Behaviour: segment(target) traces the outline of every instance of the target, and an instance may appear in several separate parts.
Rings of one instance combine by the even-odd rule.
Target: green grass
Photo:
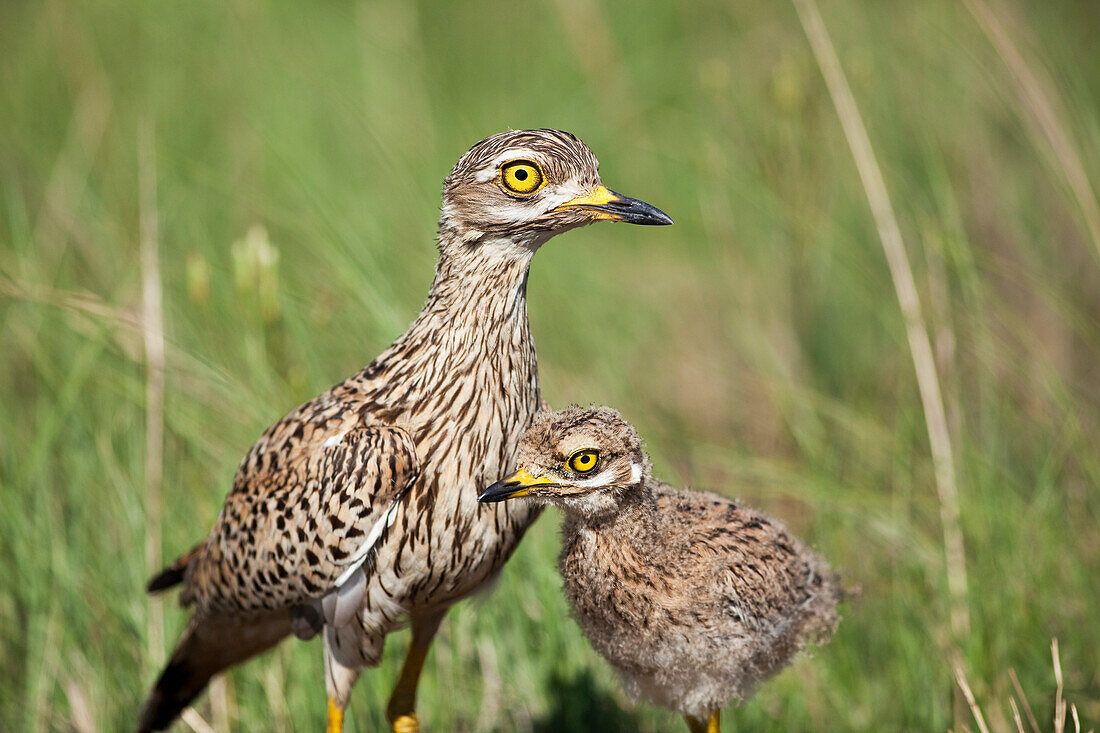
[[[211,526],[240,457],[269,422],[366,363],[406,326],[421,306],[432,274],[439,182],[474,141],[507,127],[552,126],[576,131],[600,156],[605,184],[666,209],[678,224],[660,231],[602,224],[553,240],[535,259],[528,291],[546,398],[553,404],[614,404],[640,428],[663,478],[740,497],[784,521],[836,565],[862,594],[846,603],[836,639],[766,685],[748,705],[726,711],[726,730],[941,729],[971,722],[954,686],[942,531],[925,424],[898,304],[850,152],[793,8],[782,3],[418,2],[11,2],[0,5],[0,561],[0,730],[125,730],[167,652],[147,636],[159,605],[170,644],[186,619],[171,600],[146,599],[145,421],[146,375],[141,329],[139,130],[152,128],[167,353],[162,540],[165,559],[187,548]],[[821,8],[870,133],[899,218],[936,349],[958,469],[971,627],[960,653],[988,717],[1005,721],[1012,666],[1042,721],[1053,714],[1049,638],[1059,637],[1067,695],[1090,726],[1100,718],[1100,258],[1058,159],[1033,124],[1008,68],[963,4],[941,0],[906,4],[823,0]],[[675,730],[675,716],[627,703],[568,615],[555,570],[557,517],[548,514],[531,533],[490,595],[456,606],[444,624],[422,681],[420,713],[432,730]],[[1058,115],[1095,186],[1100,182],[1100,67],[1092,2],[996,3],[1030,67],[1050,84]],[[316,730],[325,711],[319,644],[294,642],[233,672],[215,713],[207,696],[198,705],[207,721],[226,714],[233,729]],[[394,635],[382,666],[360,678],[348,721],[356,729],[377,729],[408,638]],[[234,272],[233,244],[261,224],[279,255],[273,300]]]

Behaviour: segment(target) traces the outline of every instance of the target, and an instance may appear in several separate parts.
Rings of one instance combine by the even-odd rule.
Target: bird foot
[[[391,725],[393,733],[419,733],[420,729],[418,719],[416,713],[409,713],[400,715],[392,721]]]

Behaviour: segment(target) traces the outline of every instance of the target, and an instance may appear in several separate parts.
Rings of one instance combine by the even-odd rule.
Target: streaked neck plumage
[[[452,325],[464,325],[490,329],[521,321],[526,324],[526,285],[529,267],[535,250],[507,241],[481,241],[473,245],[442,246],[435,275],[423,313],[450,321]]]
[[[460,450],[473,453],[462,460],[478,462],[454,477],[474,498],[481,483],[496,481],[511,464],[518,440],[538,409],[540,402],[536,356],[527,316],[526,299],[527,273],[534,250],[511,242],[482,239],[471,245],[456,244],[441,237],[440,256],[427,302],[409,329],[368,369],[373,416],[406,427],[425,453],[421,457],[429,474],[441,466],[432,465],[436,451],[452,451],[476,435],[482,439]]]

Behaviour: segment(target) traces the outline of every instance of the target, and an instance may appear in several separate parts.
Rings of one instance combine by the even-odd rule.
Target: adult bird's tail
[[[169,661],[142,707],[137,728],[139,733],[166,729],[192,700],[202,692],[213,675],[272,647],[291,632],[289,613],[241,618],[209,615],[193,618]]]
[[[177,558],[172,564],[165,568],[148,581],[146,588],[148,593],[155,594],[184,582],[187,570],[191,563],[198,557],[205,547],[205,540],[199,543],[186,553]]]

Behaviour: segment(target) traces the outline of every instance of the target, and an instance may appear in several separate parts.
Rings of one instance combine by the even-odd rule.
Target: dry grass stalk
[[[64,686],[70,709],[70,718],[69,722],[73,730],[77,733],[94,733],[97,729],[95,722],[95,717],[89,697],[83,685],[73,679],[69,679]]]
[[[1036,719],[1020,684],[1014,668],[1010,668],[1009,673],[1016,695],[1020,700],[1024,708],[1032,733],[1041,733]]]
[[[884,251],[904,320],[924,413],[934,467],[944,541],[947,580],[950,596],[949,613],[952,632],[956,643],[969,634],[969,615],[967,603],[967,574],[954,461],[941,388],[914,278],[907,257],[899,226],[878,164],[861,116],[821,16],[813,0],[792,0],[834,103],[863,185]]]
[[[141,126],[139,137],[139,163],[142,293],[142,324],[147,370],[146,378],[145,493],[146,526],[145,547],[146,575],[150,576],[161,567],[161,488],[163,469],[164,396],[165,386],[165,350],[162,309],[162,288],[159,271],[155,152],[152,126],[146,123]],[[163,655],[163,612],[161,602],[150,598],[148,602],[147,633],[150,659],[161,659]]]
[[[140,332],[142,325],[140,320],[128,311],[108,304],[95,294],[86,292],[64,290],[42,285],[32,285],[25,282],[17,282],[0,274],[0,296],[51,306],[98,321],[109,322],[113,328],[123,329],[129,332]]]
[[[209,686],[210,716],[212,720],[212,726],[216,733],[227,733],[231,730],[230,721],[231,715],[230,710],[232,706],[230,700],[230,692],[228,678],[220,674],[213,678]]]
[[[1052,100],[1056,95],[1050,85],[1044,85],[1039,76],[1030,68],[998,17],[984,0],[963,0],[965,4],[1009,70],[1016,84],[1024,106],[1030,113],[1040,135],[1047,140],[1080,207],[1088,230],[1098,255],[1100,255],[1100,207],[1082,161],[1072,141],[1066,124],[1059,118]]]
[[[1054,669],[1056,684],[1056,689],[1054,711],[1054,729],[1055,733],[1063,733],[1065,727],[1066,713],[1066,703],[1063,697],[1063,680],[1057,639],[1053,638],[1051,645],[1051,651]]]
[[[181,715],[181,720],[186,725],[195,733],[215,733],[214,729],[210,726],[194,708],[187,707]]]
[[[1019,733],[1025,733],[1025,732],[1019,710],[1015,699],[1010,697],[1009,702],[1013,715],[1013,719],[1016,725],[1017,731]]]
[[[976,722],[978,728],[981,733],[990,733],[983,716],[965,676],[965,673],[961,665],[956,665],[955,670],[956,681],[960,688]]]
[[[1064,689],[1058,642],[1055,637],[1051,644],[1052,663],[1056,684],[1052,725],[1052,733],[1064,733],[1068,709],[1073,720],[1075,733],[1081,733],[1080,720],[1076,706],[1068,703],[1063,697]],[[1031,707],[1014,670],[1010,668],[1009,673],[1016,696],[1008,699],[1017,733],[1025,733],[1023,719],[1020,713],[1020,706],[1024,708],[1031,733],[1040,733],[1039,725],[1032,712]],[[969,685],[961,665],[956,665],[955,672],[956,681],[974,716],[982,733],[988,733],[983,716]]]

